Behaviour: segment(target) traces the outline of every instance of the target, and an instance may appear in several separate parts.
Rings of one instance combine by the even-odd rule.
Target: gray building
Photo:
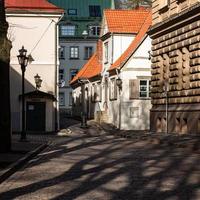
[[[72,90],[69,83],[79,70],[87,61],[96,50],[96,45],[100,32],[100,25],[102,17],[103,10],[107,8],[114,8],[114,0],[105,0],[107,1],[99,0],[71,0],[65,1],[53,0],[49,0],[54,4],[64,9],[65,10],[65,14],[61,21],[59,25],[60,32],[59,39],[60,50],[59,55],[60,62],[59,77],[59,86],[60,84],[59,93],[59,101],[60,113],[71,114],[72,102]]]

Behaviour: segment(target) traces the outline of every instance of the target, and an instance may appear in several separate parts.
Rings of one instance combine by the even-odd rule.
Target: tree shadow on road
[[[76,138],[76,141],[72,140],[54,147],[45,152],[38,161],[34,162],[24,169],[26,174],[20,178],[20,181],[25,181],[29,179],[30,182],[16,188],[11,188],[5,191],[0,194],[0,199],[12,199],[19,198],[23,195],[34,194],[49,188],[53,188],[53,193],[49,196],[51,200],[68,199],[66,200],[77,199],[90,199],[133,200],[137,199],[160,200],[170,200],[174,199],[187,200],[192,200],[200,198],[200,163],[199,152],[192,152],[191,149],[184,149],[171,146],[153,145],[147,141],[142,141],[139,139],[129,140],[112,137],[107,137],[85,137]],[[43,170],[45,177],[41,180],[37,180],[37,177],[41,176],[41,172],[33,169],[45,166],[47,170]],[[33,170],[32,176],[27,173]],[[53,174],[52,166],[56,172]]]

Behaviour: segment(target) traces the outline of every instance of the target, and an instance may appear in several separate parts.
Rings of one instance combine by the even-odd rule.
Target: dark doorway
[[[46,118],[45,114],[46,110],[46,106],[45,102],[27,102],[26,107],[26,130],[29,131],[45,131],[45,126],[46,122],[45,118]]]

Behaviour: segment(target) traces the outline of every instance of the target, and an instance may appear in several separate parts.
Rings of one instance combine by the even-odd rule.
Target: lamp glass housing
[[[122,85],[122,79],[118,77],[116,80],[116,85],[119,87],[123,86]]]
[[[27,50],[23,48],[25,47],[23,46],[22,45],[22,49],[19,50],[19,55],[17,56],[19,64],[22,66],[25,66],[25,68],[28,64],[28,57],[26,56],[27,52]]]

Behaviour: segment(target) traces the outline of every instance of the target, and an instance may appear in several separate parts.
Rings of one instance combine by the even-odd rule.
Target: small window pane
[[[96,5],[90,5],[89,8],[89,13],[90,17],[101,17],[101,10],[100,6]]]
[[[75,35],[75,26],[73,25],[61,25],[61,35],[64,36],[71,36]]]
[[[68,9],[68,15],[77,15],[77,9]]]
[[[85,47],[85,59],[88,59],[92,56],[93,52],[93,47]]]
[[[70,47],[70,58],[79,58],[79,48],[77,47]]]

